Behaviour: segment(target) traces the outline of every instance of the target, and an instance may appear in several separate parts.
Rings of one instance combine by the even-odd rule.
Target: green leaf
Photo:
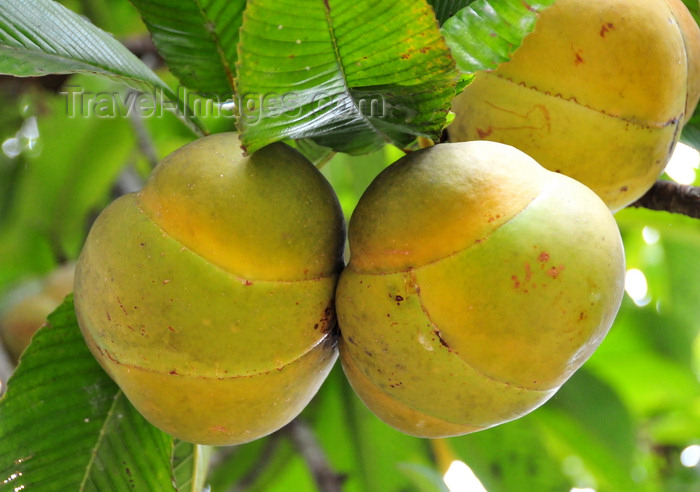
[[[166,88],[165,84],[140,60],[109,34],[101,30],[85,19],[52,0],[15,0],[0,3],[0,73],[24,77],[45,75],[51,73],[94,73],[101,74],[140,88],[152,86]]]
[[[213,460],[217,463],[211,470],[208,481],[212,491],[224,491],[240,489],[244,489],[255,483],[260,476],[265,474],[266,470],[274,469],[277,475],[280,466],[279,455],[285,452],[280,453],[282,439],[280,433],[273,433],[272,435],[240,445],[228,447],[222,447],[216,448]],[[287,446],[288,450],[291,454],[291,447]]]
[[[472,0],[428,0],[428,2],[434,9],[436,17],[441,25],[448,19],[460,10],[468,5]]]
[[[693,346],[698,347],[698,320],[700,316],[700,263],[694,260],[700,247],[700,221],[685,216],[642,209],[628,208],[621,211],[615,216],[622,232],[628,268],[639,268],[646,277],[648,288],[647,294],[648,304],[638,306],[626,295],[612,329],[605,341],[587,364],[614,386],[633,412],[644,420],[645,431],[653,434],[656,441],[665,444],[687,445],[688,435],[700,435],[700,390],[694,365],[699,360],[693,352]]]
[[[458,75],[431,8],[425,1],[405,0],[381,3],[365,0],[306,0],[293,3],[259,0],[247,4],[240,36],[236,86],[240,115],[238,123],[244,145],[250,153],[269,143],[286,138],[313,138],[317,143],[341,152],[365,153],[390,143],[404,148],[418,136],[437,139],[445,123]]]
[[[139,11],[159,52],[170,69],[186,87],[216,98],[222,98],[221,103],[232,96],[235,65],[237,59],[236,46],[246,0],[182,0],[175,2],[168,0],[129,0]]]
[[[559,391],[552,399],[533,415],[533,420],[539,421],[543,436],[554,449],[558,449],[560,457],[565,460],[570,456],[574,456],[583,463],[585,470],[593,476],[596,484],[574,483],[578,487],[596,485],[606,490],[635,490],[633,478],[636,439],[631,418],[627,409],[613,389],[585,369],[580,369]],[[585,478],[585,472],[578,479]]]
[[[296,448],[287,437],[285,429],[281,429],[270,436],[239,446],[234,447],[231,453],[217,466],[212,474],[211,491],[286,492],[293,491],[297,492],[310,491],[316,491],[313,477],[306,462]],[[220,448],[227,454],[226,448]]]
[[[694,116],[684,127],[682,131],[681,137],[681,141],[694,148],[695,149],[700,151],[700,116],[696,117]]]
[[[303,416],[312,424],[319,442],[325,451],[334,471],[346,475],[347,478],[343,485],[343,492],[388,491],[394,492],[413,490],[413,477],[400,472],[410,465],[433,466],[430,454],[429,441],[406,435],[391,428],[376,417],[356,396],[345,377],[339,363],[337,364]]]
[[[145,490],[174,491],[170,462],[173,439],[149,424],[130,404],[116,385],[99,366],[85,344],[76,321],[71,297],[49,317],[48,324],[38,332],[20,360],[20,364],[8,382],[7,391],[0,401],[0,490],[69,491]]]
[[[549,402],[544,406],[540,416],[546,417],[549,412],[557,412],[566,413],[570,419],[574,419],[589,436],[599,442],[604,451],[604,455],[609,454],[619,468],[632,469],[635,441],[631,416],[615,391],[585,368],[582,368],[575,373]]]
[[[562,472],[560,464],[552,455],[542,438],[540,430],[533,419],[533,413],[519,419],[488,429],[458,437],[447,439],[459,458],[467,464],[489,492],[507,492],[523,490],[544,491],[563,491],[571,489],[571,485]]]
[[[434,467],[410,463],[400,463],[396,466],[403,474],[410,478],[412,482],[420,492],[450,492],[442,477]]]
[[[501,63],[507,61],[519,46],[526,35],[532,31],[539,14],[547,7],[553,4],[555,0],[538,0],[527,2],[519,0],[476,0],[467,7],[461,10],[443,24],[442,31],[460,70],[465,73],[472,73],[482,70],[493,70]]]
[[[653,332],[655,338],[664,336],[663,332],[676,330],[683,325],[667,322],[663,317],[650,315],[654,308],[643,311],[630,301],[624,303],[611,331],[604,342],[587,363],[588,368],[611,385],[633,414],[643,422],[644,432],[653,436],[654,441],[665,444],[687,445],[688,436],[700,435],[700,388],[690,362],[676,359],[660,354],[660,349],[655,346],[658,342],[649,336]],[[667,430],[679,425],[685,428],[684,432],[668,434]]]

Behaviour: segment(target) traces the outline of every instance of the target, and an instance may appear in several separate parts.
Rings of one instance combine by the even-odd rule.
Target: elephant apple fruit
[[[237,134],[223,133],[201,138],[173,152],[158,164],[141,191],[118,198],[101,213],[91,229],[76,267],[75,306],[79,324],[92,353],[142,415],[159,428],[183,440],[202,444],[227,445],[250,441],[275,431],[296,416],[314,396],[338,356],[333,297],[342,262],[345,226],[342,211],[330,184],[302,154],[283,143],[274,143],[246,157],[240,149]]]
[[[60,266],[42,278],[31,280],[20,284],[9,293],[0,311],[0,338],[12,359],[17,362],[20,356],[29,344],[36,331],[43,326],[49,314],[56,309],[68,294],[72,291],[74,278],[75,264],[71,262]]]
[[[478,73],[473,81],[452,103],[456,118],[448,129],[450,141],[489,140],[509,144],[527,153],[547,169],[568,175],[590,187],[615,211],[633,202],[647,191],[663,171],[678,139],[683,125],[691,117],[700,97],[700,29],[681,0],[559,0],[543,11],[535,27],[509,61],[492,70]]]
[[[624,289],[624,253],[620,234],[610,210],[591,189],[564,175],[548,171],[524,153],[508,145],[486,141],[441,144],[406,155],[380,173],[363,194],[351,218],[348,232],[350,257],[336,290],[336,306],[340,331],[340,361],[353,388],[370,409],[388,424],[408,434],[424,437],[445,437],[484,429],[522,416],[545,402],[583,364],[607,334],[619,307]]]

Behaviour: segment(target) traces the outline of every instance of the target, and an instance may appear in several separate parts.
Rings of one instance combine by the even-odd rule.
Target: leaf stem
[[[129,113],[129,120],[134,131],[138,148],[141,153],[147,160],[151,168],[155,168],[158,163],[158,158],[156,148],[153,142],[150,134],[144,123],[141,115],[136,112]]]

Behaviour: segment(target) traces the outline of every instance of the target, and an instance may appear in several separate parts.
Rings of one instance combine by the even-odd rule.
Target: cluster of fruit
[[[546,400],[592,352],[613,322],[623,291],[624,263],[621,239],[611,212],[591,190],[566,176],[548,171],[514,147],[486,141],[442,144],[406,155],[379,175],[362,197],[349,224],[350,261],[343,270],[344,219],[333,189],[313,164],[291,147],[277,142],[249,156],[242,155],[236,134],[226,133],[202,138],[164,158],[140,192],[121,197],[104,210],[91,229],[76,268],[75,303],[79,324],[93,354],[142,414],[160,428],[187,441],[222,445],[249,441],[280,428],[300,412],[319,388],[339,354],[346,374],[358,394],[376,414],[398,429],[419,436],[453,435],[491,426],[523,415]]]
[[[700,31],[680,0],[559,0],[545,13],[512,60],[492,72],[481,73],[455,101],[456,120],[449,130],[452,141],[410,153],[381,172],[362,196],[348,226],[350,260],[344,262],[345,222],[333,189],[306,157],[280,142],[244,157],[235,134],[219,134],[199,139],[164,158],[140,192],[118,198],[96,219],[76,269],[75,304],[80,327],[93,354],[134,405],[151,423],[186,441],[218,445],[243,443],[273,432],[294,418],[313,397],[338,357],[354,390],[375,414],[402,432],[424,437],[456,435],[487,428],[521,416],[545,402],[594,351],[610,328],[622,298],[625,266],[622,242],[612,213],[642,195],[658,177],[700,95]]]

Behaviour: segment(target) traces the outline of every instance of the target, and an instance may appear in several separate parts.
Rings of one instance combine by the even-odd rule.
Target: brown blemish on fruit
[[[400,305],[401,302],[405,300],[404,299],[401,295],[396,295],[395,298],[397,305]]]
[[[565,269],[564,265],[559,265],[551,268],[545,273],[549,276],[554,279],[556,279],[560,273]]]
[[[118,295],[116,298],[116,299],[121,309],[124,313],[124,314],[128,316],[128,314],[121,301]]]
[[[609,22],[602,25],[599,33],[601,37],[605,37],[605,34],[609,31],[614,29],[615,27],[613,23]]]
[[[485,130],[477,127],[476,130],[479,137],[479,138],[483,139],[489,136],[493,131],[493,127],[489,127]]]
[[[575,65],[579,65],[584,63],[585,61],[582,56],[582,50],[577,50],[575,53]]]
[[[519,289],[523,283],[524,284],[529,283],[532,278],[532,271],[529,262],[526,262],[524,265],[525,274],[524,278],[522,282],[516,274],[512,275],[511,280],[515,289]],[[523,289],[524,294],[529,292],[527,289]]]
[[[437,337],[440,343],[443,347],[447,348],[449,352],[452,352],[453,350],[442,337],[440,332],[437,328],[433,328],[433,331]]]
[[[178,375],[177,371],[174,369],[170,371],[169,374],[172,375]]]
[[[550,257],[549,253],[544,251],[543,251],[539,254],[538,259],[538,261],[543,262],[549,261]]]
[[[103,351],[99,349],[99,346],[98,349],[102,355],[106,354],[109,359],[113,362],[117,364],[121,364],[118,360],[114,359],[111,355],[107,350],[104,350],[104,354]]]

